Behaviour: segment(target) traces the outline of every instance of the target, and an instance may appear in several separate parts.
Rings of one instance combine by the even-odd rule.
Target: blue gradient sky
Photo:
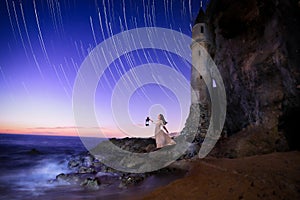
[[[80,66],[84,59],[95,46],[113,35],[129,29],[144,27],[161,27],[179,31],[190,36],[192,24],[196,17],[200,7],[200,0],[102,0],[23,0],[0,0],[0,7],[0,96],[0,132],[7,133],[49,134],[60,135],[76,135],[76,125],[73,118],[72,103],[72,90],[76,75]],[[172,91],[151,83],[136,91],[130,100],[129,110],[133,123],[142,126],[145,118],[149,113],[154,115],[161,110],[156,104],[163,105],[169,122],[168,127],[171,131],[179,131],[176,125],[179,121],[178,117],[180,113],[178,102]],[[164,64],[176,68],[189,80],[190,74],[190,66],[178,56],[157,50],[147,49],[145,54],[138,51],[129,53],[115,61],[113,65],[124,66],[123,74],[135,66],[147,63],[149,59],[154,62]],[[100,80],[95,99],[96,105],[96,113],[100,120],[102,129],[109,136],[124,136],[111,120],[102,116],[110,115],[110,97],[115,83],[120,77],[112,65],[112,71],[107,71],[105,78]]]

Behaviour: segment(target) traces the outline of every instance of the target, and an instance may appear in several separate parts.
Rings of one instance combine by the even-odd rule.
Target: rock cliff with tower
[[[299,2],[292,0],[287,1],[279,0],[275,1],[267,0],[261,1],[255,0],[239,1],[211,0],[206,10],[200,9],[192,30],[193,42],[191,46],[192,54],[192,63],[197,57],[198,52],[193,51],[193,43],[197,43],[208,50],[222,76],[226,91],[227,109],[225,125],[222,136],[229,135],[225,140],[223,136],[212,153],[217,156],[237,157],[268,153],[276,151],[283,151],[299,149],[299,128],[297,124],[300,114],[300,76],[299,63],[300,55],[299,38],[300,32],[299,9]],[[196,135],[194,142],[200,145],[204,138],[209,124],[210,112],[210,97],[207,91],[207,87],[211,87],[212,83],[205,84],[201,75],[193,67],[191,78],[191,85],[195,93],[192,97],[192,104],[183,134],[194,131]],[[211,76],[209,69],[205,69],[208,76]]]

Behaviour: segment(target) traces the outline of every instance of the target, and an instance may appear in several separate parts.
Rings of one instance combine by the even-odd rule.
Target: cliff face
[[[300,117],[300,46],[300,19],[300,2],[293,0],[212,0],[207,11],[209,28],[212,40],[211,54],[219,69],[223,79],[227,95],[227,113],[225,125],[230,137],[221,151],[227,155],[233,152],[234,156],[239,156],[276,151],[283,151],[288,149],[299,149],[299,129],[298,124]]]

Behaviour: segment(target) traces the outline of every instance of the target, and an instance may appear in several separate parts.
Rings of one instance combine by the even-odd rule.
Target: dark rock
[[[97,177],[95,178],[88,178],[83,181],[80,185],[86,188],[86,189],[93,190],[98,190],[101,183],[99,179]]]
[[[110,139],[110,143],[111,142],[122,149],[128,151],[138,153],[144,153],[148,152],[153,151],[155,147],[156,145],[155,140],[152,138],[127,138],[119,139],[114,138]],[[154,148],[153,147],[154,145]]]
[[[34,155],[43,154],[41,152],[34,148],[32,149],[29,151],[28,150],[28,154]]]
[[[99,172],[94,176],[100,180],[102,186],[103,185],[110,185],[114,183],[119,182],[121,176],[120,175],[116,173],[111,173]]]
[[[70,160],[68,163],[68,167],[70,168],[74,168],[79,166],[81,163],[79,160]]]
[[[95,169],[96,171],[100,171],[105,167],[103,163],[102,163],[98,160],[95,159],[92,163],[92,165]]]
[[[300,58],[299,51],[300,18],[295,1],[290,1],[278,0],[279,6],[276,5],[276,1],[264,0],[265,1],[251,0],[246,3],[239,1],[232,1],[223,12],[222,20],[217,21],[218,10],[223,8],[211,8],[211,20],[216,25],[214,29],[223,29],[215,35],[215,60],[222,74],[226,89],[228,99],[227,116],[226,124],[231,133],[238,133],[245,127],[253,125],[258,127],[267,131],[272,130],[270,137],[281,137],[282,141],[285,137],[279,133],[282,131],[286,136],[295,135],[294,131],[289,131],[287,126],[280,127],[280,124],[284,124],[291,121],[288,117],[292,115],[289,110],[298,110],[294,115],[299,117],[300,97],[299,92],[295,87],[300,80],[299,71]],[[231,39],[226,38],[225,32],[229,33],[231,28],[224,26],[227,22],[235,27],[233,21],[239,21],[245,26],[240,33],[230,35]],[[243,13],[230,12],[231,8]],[[217,3],[220,4],[226,4],[224,0]],[[248,41],[242,45],[242,40]],[[222,47],[216,45],[222,43]]]
[[[83,162],[82,160],[83,164],[83,166],[88,167],[89,167],[93,164],[94,158],[93,156],[89,154],[89,155],[82,158]]]
[[[74,173],[68,174],[60,173],[62,174],[57,175],[56,177],[56,181],[59,182],[65,182],[73,184],[75,184],[79,183],[82,178],[79,174]]]
[[[81,166],[78,171],[78,173],[95,173],[96,172],[94,168],[93,167],[89,167]]]
[[[288,150],[286,141],[282,139],[276,130],[272,132],[273,131],[266,130],[259,127],[248,127],[239,133],[234,135],[227,139],[222,140],[218,143],[210,154],[211,156],[222,157],[234,158],[248,156],[271,153],[277,151],[280,147],[282,151],[283,150]],[[284,144],[277,144],[280,142],[278,141],[285,142]]]
[[[106,166],[104,166],[101,171],[103,172],[110,173],[114,173],[112,174],[117,173],[118,173],[118,171],[110,167]]]
[[[145,175],[143,174],[132,174],[122,177],[121,182],[119,186],[119,188],[127,188],[129,186],[136,185],[141,182],[145,179]]]

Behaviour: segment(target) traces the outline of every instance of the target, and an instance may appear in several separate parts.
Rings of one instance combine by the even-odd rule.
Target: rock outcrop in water
[[[210,30],[211,44],[210,52],[222,76],[227,94],[227,112],[225,125],[229,138],[219,143],[213,154],[218,156],[237,157],[281,151],[300,149],[298,120],[300,115],[300,24],[300,10],[298,0],[245,0],[241,1],[229,0],[212,0],[207,11],[208,24]]]

